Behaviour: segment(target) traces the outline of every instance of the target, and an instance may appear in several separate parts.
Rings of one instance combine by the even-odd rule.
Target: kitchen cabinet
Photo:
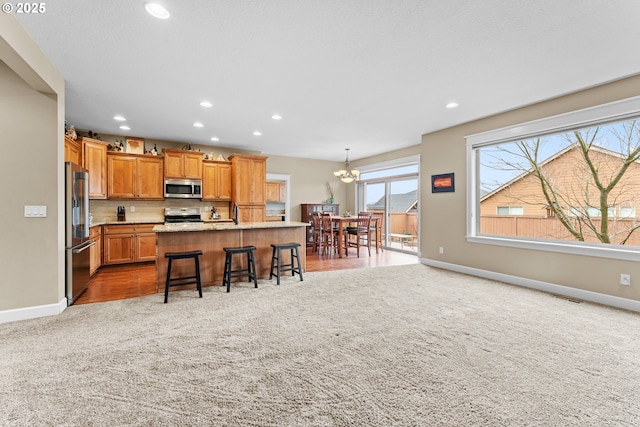
[[[186,178],[193,179],[202,179],[203,157],[203,153],[183,150],[163,149],[164,159],[164,177],[182,179]]]
[[[103,245],[104,259],[103,263],[106,265],[132,263],[138,262],[155,261],[156,255],[156,233],[152,231],[155,224],[137,224],[133,225],[128,224],[124,225],[105,225],[103,228]]]
[[[260,205],[251,206],[247,205],[239,205],[238,208],[238,220],[240,223],[255,222],[264,222],[266,219],[266,206],[264,205],[260,206]]]
[[[107,145],[101,141],[89,138],[80,138],[83,149],[83,166],[88,170],[89,176],[89,199],[107,199]]]
[[[307,247],[313,246],[313,224],[312,217],[314,213],[329,213],[333,215],[339,215],[339,204],[329,204],[320,203],[316,204],[301,204],[301,222],[306,222],[312,225],[306,228],[307,240]]]
[[[244,222],[261,222],[265,221],[266,209],[266,156],[256,156],[232,154],[229,158],[231,161],[231,170],[232,202],[238,206],[239,216],[239,221],[244,217],[251,219]]]
[[[76,140],[74,140],[65,135],[64,138],[64,162],[71,162],[82,166],[82,145]]]
[[[221,200],[231,201],[231,163],[226,161],[213,161],[205,160],[203,163],[203,180],[202,201]]]
[[[107,156],[107,166],[108,176],[107,189],[109,199],[130,199],[153,200],[164,200],[163,167],[163,161],[162,157],[146,155],[138,155],[110,152]]]
[[[282,182],[266,182],[266,202],[285,203],[285,197],[286,199],[285,190],[285,184]]]
[[[90,228],[89,241],[96,243],[89,248],[90,252],[90,275],[93,275],[98,268],[102,265],[102,226],[94,226]]]

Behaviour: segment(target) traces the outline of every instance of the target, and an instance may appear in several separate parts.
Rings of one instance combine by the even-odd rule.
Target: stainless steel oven
[[[202,180],[192,179],[164,179],[164,198],[195,198],[202,199]]]

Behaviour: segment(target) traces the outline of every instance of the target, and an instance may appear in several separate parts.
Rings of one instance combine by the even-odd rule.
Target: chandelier
[[[334,173],[335,176],[345,183],[350,183],[357,179],[360,175],[360,171],[353,169],[349,169],[349,158],[348,156],[349,148],[345,148],[346,152],[345,169],[342,169],[335,172]]]

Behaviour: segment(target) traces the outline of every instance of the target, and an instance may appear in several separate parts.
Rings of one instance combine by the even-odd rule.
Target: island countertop
[[[270,222],[251,222],[235,224],[232,222],[204,223],[189,223],[163,224],[154,226],[153,231],[158,233],[175,232],[189,232],[206,231],[229,230],[241,230],[264,229],[290,228],[295,227],[306,227],[310,225],[308,223],[292,221],[274,221]]]
[[[156,283],[158,292],[164,292],[168,263],[166,252],[186,252],[198,250],[202,251],[200,263],[201,280],[203,286],[221,285],[225,266],[225,247],[255,246],[256,273],[259,279],[268,279],[270,275],[270,267],[273,249],[270,244],[298,242],[301,248],[299,258],[303,271],[306,269],[306,228],[309,224],[304,222],[276,221],[275,222],[217,223],[194,223],[157,225],[153,227],[156,237]],[[177,263],[172,266],[172,276],[176,277],[193,275],[193,263]],[[236,257],[233,262],[234,269],[246,263],[246,257]],[[285,251],[282,261],[283,265],[291,262],[290,255]]]

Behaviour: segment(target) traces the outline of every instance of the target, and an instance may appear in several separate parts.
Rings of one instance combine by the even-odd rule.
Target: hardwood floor
[[[156,294],[156,286],[155,263],[139,263],[114,266],[103,266],[92,276],[89,288],[76,300],[75,305],[116,300]],[[336,256],[321,256],[313,252],[308,247],[306,261],[306,272],[312,272],[375,267],[383,266],[413,264],[420,263],[416,255],[387,250],[381,251],[377,255],[373,249],[371,257],[362,254],[358,259],[354,252],[347,257],[340,258]]]

